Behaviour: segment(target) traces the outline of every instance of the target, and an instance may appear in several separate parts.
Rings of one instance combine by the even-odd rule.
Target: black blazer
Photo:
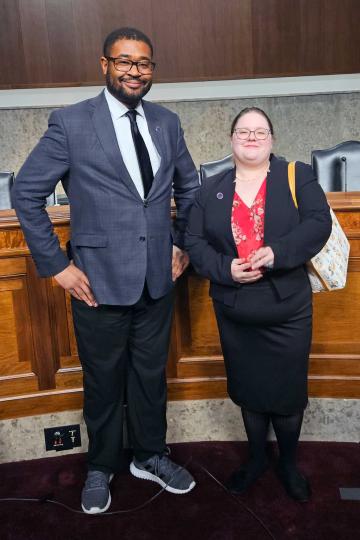
[[[282,300],[308,284],[305,263],[321,250],[330,235],[332,223],[328,203],[311,167],[301,162],[296,162],[296,195],[298,203],[298,209],[294,206],[288,182],[288,162],[271,155],[270,170],[267,179],[264,232],[264,245],[271,247],[274,253],[274,269],[266,273]],[[185,241],[185,247],[189,254],[192,263],[197,273],[211,280],[210,293],[212,297],[229,305],[234,305],[237,291],[242,285],[232,280],[231,272],[231,261],[238,256],[231,228],[231,213],[235,187],[235,167],[229,171],[214,176],[206,180],[198,192],[190,214]]]

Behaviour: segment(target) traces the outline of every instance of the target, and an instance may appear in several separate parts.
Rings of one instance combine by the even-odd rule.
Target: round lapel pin
[[[219,192],[218,192],[216,196],[218,197],[216,198],[220,200],[223,199],[223,193]]]

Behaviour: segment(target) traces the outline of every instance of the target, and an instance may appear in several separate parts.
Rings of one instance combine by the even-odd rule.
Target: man
[[[107,87],[98,97],[52,112],[48,129],[19,172],[13,192],[13,201],[40,276],[54,276],[58,283],[71,294],[74,325],[84,378],[84,416],[89,434],[88,475],[82,494],[82,508],[87,514],[106,511],[111,501],[109,484],[121,461],[124,393],[127,395],[130,437],[135,454],[129,470],[136,477],[155,481],[172,493],[186,493],[195,486],[194,478],[184,469],[174,464],[166,454],[166,385],[165,368],[168,350],[173,302],[173,283],[188,265],[188,256],[182,249],[185,225],[198,183],[197,173],[186,146],[178,117],[162,107],[142,100],[151,87],[154,66],[152,45],[148,37],[136,29],[120,28],[106,37],[101,64]],[[61,250],[44,207],[46,197],[53,192],[60,177],[68,197],[71,210],[71,238],[72,264]],[[170,204],[173,189],[177,210],[175,225],[171,227]]]

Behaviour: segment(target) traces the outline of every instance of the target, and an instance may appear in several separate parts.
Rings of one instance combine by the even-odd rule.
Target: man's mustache
[[[119,81],[139,81],[143,83],[147,82],[145,81],[141,78],[141,74],[140,76],[135,76],[127,77],[123,76],[118,78]]]

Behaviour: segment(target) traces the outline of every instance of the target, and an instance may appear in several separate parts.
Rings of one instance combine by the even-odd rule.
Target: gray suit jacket
[[[167,109],[149,102],[142,102],[151,136],[161,157],[161,163],[146,201],[141,199],[121,157],[109,109],[103,92],[99,96],[53,112],[49,119],[49,127],[22,167],[17,177],[12,195],[14,205],[40,276],[44,277],[56,275],[70,263],[61,248],[45,209],[45,199],[54,189],[60,178],[69,199],[71,216],[71,245],[75,264],[87,274],[96,299],[99,304],[132,305],[139,299],[146,279],[151,297],[158,298],[167,293],[173,285],[171,273],[172,243],[183,247],[183,237],[189,211],[199,184],[197,172],[187,149],[178,117]],[[177,209],[177,215],[173,228],[171,222],[170,207],[172,188]]]

